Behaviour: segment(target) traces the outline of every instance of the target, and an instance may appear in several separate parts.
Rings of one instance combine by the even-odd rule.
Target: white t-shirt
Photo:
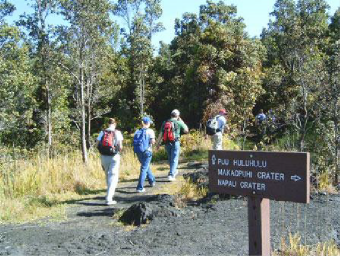
[[[119,145],[117,144],[119,144],[123,141],[123,137],[122,133],[118,130],[112,129],[114,128],[109,127],[109,128],[105,130],[110,131],[115,131],[115,144]],[[101,141],[103,134],[104,136],[104,131],[101,131],[98,136],[97,139],[97,141]]]
[[[151,128],[147,128],[146,130],[146,134],[149,135],[150,139],[151,141],[151,139],[155,139],[155,133]],[[152,145],[150,140],[149,148],[146,150],[151,151],[152,151]],[[138,130],[134,133],[136,134]]]

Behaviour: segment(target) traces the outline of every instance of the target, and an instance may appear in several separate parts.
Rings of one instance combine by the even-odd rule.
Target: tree
[[[0,139],[6,144],[12,144],[24,146],[28,145],[33,139],[32,133],[35,131],[32,125],[32,114],[35,104],[31,96],[34,89],[33,77],[30,71],[30,66],[28,54],[28,48],[26,44],[22,44],[20,32],[17,27],[9,25],[5,22],[4,18],[15,10],[14,6],[6,1],[0,1],[0,99]]]
[[[334,15],[331,20],[331,24],[329,26],[331,37],[331,44],[329,54],[328,69],[329,79],[328,88],[326,89],[327,95],[326,100],[328,104],[330,112],[328,110],[330,120],[332,121],[334,128],[333,138],[332,143],[332,156],[335,165],[334,174],[334,180],[335,184],[339,183],[340,169],[340,97],[339,99],[340,91],[340,30],[339,26],[340,24],[340,7]]]
[[[80,129],[81,147],[84,164],[88,162],[88,155],[87,151],[90,145],[91,123],[93,112],[93,106],[95,101],[100,100],[98,96],[100,93],[99,81],[107,64],[108,52],[111,46],[108,44],[114,33],[114,27],[109,15],[111,8],[110,3],[106,0],[91,1],[87,0],[78,0],[74,1],[68,0],[60,0],[61,4],[61,13],[69,23],[70,27],[64,27],[61,34],[64,35],[65,40],[63,45],[67,63],[66,64],[60,63],[69,73],[73,77],[75,82],[74,95],[76,111],[73,116],[75,123]]]
[[[157,86],[164,99],[177,107],[182,108],[183,115],[192,127],[199,127],[201,122],[213,114],[210,110],[215,111],[214,105],[223,106],[228,109],[229,121],[234,124],[233,128],[241,129],[242,122],[252,117],[252,110],[258,96],[262,93],[261,82],[262,71],[261,60],[264,55],[264,49],[259,41],[250,39],[244,31],[245,26],[241,18],[236,15],[236,7],[226,5],[221,1],[217,3],[208,0],[206,5],[201,5],[199,16],[185,12],[182,18],[175,21],[175,30],[176,36],[169,47],[170,51],[164,51],[163,60],[163,67],[171,70],[162,72],[162,82]],[[169,80],[168,73],[172,74]]]
[[[127,99],[127,107],[132,110],[131,114],[128,118],[133,119],[133,117],[137,115],[142,116],[148,107],[146,99],[151,96],[147,93],[150,91],[149,84],[149,70],[152,65],[153,52],[151,42],[152,36],[163,29],[163,25],[156,21],[160,18],[162,11],[160,4],[160,0],[119,0],[117,4],[115,4],[114,11],[115,15],[122,18],[125,22],[125,28],[122,28],[121,31],[125,38],[125,40],[122,46],[123,51],[122,51],[127,58],[130,71],[129,81],[124,91],[124,94]]]
[[[53,106],[52,102],[54,101],[53,97],[59,97],[61,92],[60,91],[61,84],[57,82],[56,76],[55,76],[57,68],[56,62],[57,54],[55,44],[57,43],[52,41],[53,31],[53,26],[47,24],[47,20],[50,14],[54,13],[56,6],[56,0],[34,0],[32,4],[34,11],[32,15],[23,15],[19,23],[18,24],[25,27],[29,33],[30,38],[32,41],[32,51],[31,58],[33,62],[33,67],[35,76],[39,85],[35,93],[36,100],[39,105],[39,110],[43,113],[41,118],[36,117],[36,120],[44,125],[44,133],[47,141],[48,153],[49,155],[51,153],[52,143],[52,108],[57,108],[57,106]],[[39,115],[38,110],[36,112],[36,116]]]
[[[294,124],[291,126],[298,134],[299,151],[304,151],[306,148],[305,142],[307,133],[320,118],[320,105],[318,99],[322,90],[321,86],[324,82],[325,78],[325,68],[324,64],[326,57],[323,47],[327,36],[327,21],[328,17],[326,12],[329,7],[325,1],[321,0],[299,0],[295,6],[294,0],[278,0],[275,4],[274,11],[270,14],[274,17],[274,21],[270,21],[268,30],[264,30],[262,34],[262,40],[267,49],[268,57],[265,66],[267,70],[267,74],[265,87],[267,91],[266,99],[270,98],[271,106],[275,108],[277,113],[281,113],[281,117],[287,125]],[[314,75],[319,72],[319,76]]]

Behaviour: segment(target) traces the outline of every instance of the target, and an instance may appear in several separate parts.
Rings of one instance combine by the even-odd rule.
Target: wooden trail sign
[[[281,201],[289,201],[303,203],[309,203],[310,193],[310,184],[309,180],[310,172],[310,153],[280,152],[244,151],[235,151],[209,150],[209,191],[224,194],[242,195],[248,196],[248,219],[249,241],[249,255],[257,255],[268,256],[271,254],[270,241],[270,199]]]
[[[210,191],[220,193],[258,197],[271,199],[279,201],[287,201],[303,203],[308,203],[310,198],[309,177],[309,153],[275,152],[247,151],[234,151],[212,150],[209,153],[209,183]]]

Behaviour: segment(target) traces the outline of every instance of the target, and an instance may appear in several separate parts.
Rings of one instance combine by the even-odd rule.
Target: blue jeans
[[[179,158],[180,152],[180,143],[181,142],[177,141],[172,143],[167,143],[165,146],[166,151],[167,151],[170,168],[169,176],[175,177],[176,176],[178,172],[177,170]]]
[[[150,165],[152,157],[152,152],[148,150],[144,151],[146,152],[141,153],[137,153],[137,156],[141,165],[140,174],[138,183],[137,188],[137,190],[142,190],[144,186],[144,182],[147,176],[150,185],[155,182],[155,178],[150,168]]]

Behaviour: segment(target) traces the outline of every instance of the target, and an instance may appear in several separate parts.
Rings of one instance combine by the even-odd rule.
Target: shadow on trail
[[[103,200],[106,198],[102,196],[98,196],[96,197],[86,198],[78,199],[68,200],[60,202],[60,203],[65,204],[84,204],[83,201],[96,200]],[[104,191],[106,191],[105,189]]]
[[[84,217],[112,217],[114,214],[115,210],[112,208],[107,208],[105,209],[97,210],[89,212],[81,212],[77,213],[77,216]]]
[[[77,204],[88,206],[108,206],[105,203],[105,197],[101,197],[99,198],[99,197],[95,199],[97,200],[101,200],[101,202],[83,202],[81,201],[74,203]]]
[[[138,193],[134,193],[136,194],[136,196],[128,197],[128,198],[120,196],[115,196],[115,200],[118,201],[118,204],[123,203],[131,204],[132,203],[143,202],[147,201],[149,199],[154,197],[154,195],[147,195]]]

